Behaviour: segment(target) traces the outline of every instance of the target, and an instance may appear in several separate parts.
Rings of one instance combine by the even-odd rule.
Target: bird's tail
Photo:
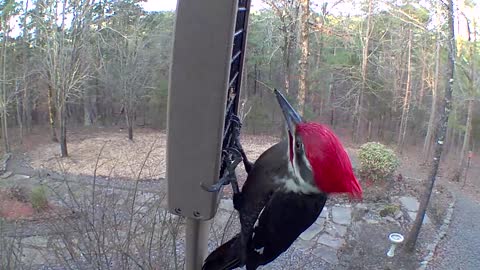
[[[240,261],[239,242],[239,234],[227,242],[222,245],[216,249],[211,253],[209,255],[205,260],[203,265],[202,270],[228,270],[243,266]]]

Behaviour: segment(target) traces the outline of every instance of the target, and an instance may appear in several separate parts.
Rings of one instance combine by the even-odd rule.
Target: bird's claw
[[[226,155],[226,162],[227,162],[226,166],[226,170],[231,171],[229,172],[234,172],[239,163],[243,160],[242,159],[241,149],[238,149],[234,147],[229,147],[224,150],[224,154]]]
[[[214,184],[209,187],[201,183],[201,187],[206,191],[211,192],[217,192],[225,185],[231,184],[233,189],[233,193],[239,193],[239,190],[235,172],[235,170],[238,165],[242,160],[242,156],[240,151],[236,148],[230,147],[223,150],[223,156],[226,163],[225,168],[223,175],[218,182]]]
[[[241,120],[240,119],[237,115],[233,114],[232,113],[229,120],[233,123],[235,124],[234,128],[240,130],[240,129],[242,126]]]
[[[218,182],[210,186],[207,186],[203,183],[201,183],[201,188],[208,192],[216,192],[220,191],[221,187],[225,185],[228,185],[230,181],[229,180],[228,178],[224,177],[222,177]]]
[[[236,152],[240,154],[242,159],[243,159],[244,166],[247,173],[248,174],[253,166],[253,164],[249,161],[243,148],[240,142],[240,130],[242,126],[242,124],[240,118],[236,115],[232,114],[230,117],[232,131],[231,135],[234,141],[233,144],[236,151]]]
[[[225,148],[222,152],[222,157],[224,164],[224,172],[222,176],[217,183],[210,186],[211,187],[205,186],[202,182],[201,187],[208,192],[218,192],[224,186],[230,184],[232,185],[233,193],[236,194],[240,193],[238,186],[237,179],[235,174],[235,170],[239,163],[243,161],[247,173],[251,170],[252,164],[248,161],[245,153],[240,143],[240,131],[242,124],[240,119],[236,114],[231,114],[229,118],[230,127],[229,128],[231,131],[231,135],[230,135],[233,140],[233,146]]]

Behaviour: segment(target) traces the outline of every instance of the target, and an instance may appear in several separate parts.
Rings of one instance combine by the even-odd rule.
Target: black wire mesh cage
[[[231,123],[232,117],[238,113],[238,107],[240,96],[241,81],[245,54],[248,20],[250,4],[250,0],[239,0],[235,29],[233,39],[232,57],[231,58],[227,100],[227,104],[225,117],[224,132],[222,147],[223,150],[234,146],[234,139],[232,135],[233,127]],[[220,175],[223,175],[226,165],[224,161],[221,166]],[[222,153],[222,160],[225,161],[225,158]]]

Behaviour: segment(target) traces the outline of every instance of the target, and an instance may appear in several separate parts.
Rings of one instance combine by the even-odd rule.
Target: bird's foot
[[[249,161],[243,148],[240,141],[240,130],[242,126],[242,124],[240,119],[237,115],[231,114],[230,119],[232,127],[232,136],[234,140],[234,143],[235,147],[241,155],[245,169],[247,173],[248,174],[251,170],[253,166],[253,164]]]
[[[228,148],[223,151],[224,161],[226,162],[226,166],[224,172],[222,176],[217,183],[210,186],[205,186],[202,182],[201,187],[208,192],[217,192],[225,185],[232,184],[233,193],[235,194],[239,193],[239,189],[235,172],[235,170],[238,165],[242,160],[241,153],[235,148]]]

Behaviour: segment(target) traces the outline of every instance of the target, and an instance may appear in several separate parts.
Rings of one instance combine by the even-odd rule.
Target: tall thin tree
[[[440,72],[441,48],[442,38],[441,40],[440,11],[440,5],[442,4],[437,1],[436,6],[436,12],[435,16],[436,28],[435,55],[434,74],[432,92],[432,100],[429,117],[426,136],[425,136],[423,148],[423,155],[425,161],[429,158],[431,150],[433,137],[434,133],[435,123],[437,116],[438,86],[439,87]]]
[[[297,104],[300,111],[304,114],[305,108],[306,98],[308,94],[309,89],[308,88],[308,67],[309,45],[309,26],[310,4],[310,0],[301,0],[300,3],[301,18],[300,27],[300,50],[299,73],[299,88],[297,96]]]
[[[456,173],[455,177],[459,182],[465,173],[466,161],[468,152],[470,149],[470,144],[475,100],[476,92],[476,52],[476,44],[477,40],[476,31],[475,26],[476,28],[475,19],[470,27],[466,27],[468,31],[469,55],[469,70],[464,70],[466,76],[468,81],[468,98],[466,102],[467,106],[467,117],[465,127],[465,131],[461,150],[460,155],[459,167]],[[468,26],[469,22],[467,20],[467,26]]]
[[[361,124],[363,107],[363,101],[364,95],[367,90],[368,67],[369,51],[369,47],[371,35],[373,11],[373,0],[368,0],[368,4],[367,23],[365,32],[365,36],[363,38],[362,56],[361,71],[361,85],[357,94],[354,111],[353,120],[353,138],[355,142],[359,142],[361,128]]]
[[[404,99],[402,108],[402,113],[399,133],[398,136],[398,148],[401,153],[405,142],[406,133],[408,125],[408,120],[410,111],[411,95],[411,86],[412,76],[411,72],[412,68],[412,31],[410,28],[408,36],[407,71],[407,78],[406,82]]]
[[[410,252],[414,250],[420,231],[431,196],[437,175],[446,137],[447,127],[451,109],[452,107],[452,96],[455,77],[456,45],[454,26],[454,7],[453,0],[449,0],[447,10],[448,8],[447,16],[448,30],[447,34],[448,38],[447,42],[448,46],[448,59],[445,76],[445,93],[443,102],[440,111],[440,120],[437,125],[437,131],[435,137],[435,149],[433,161],[427,180],[425,193],[422,197],[417,215],[413,225],[407,236],[405,244],[405,249]]]

